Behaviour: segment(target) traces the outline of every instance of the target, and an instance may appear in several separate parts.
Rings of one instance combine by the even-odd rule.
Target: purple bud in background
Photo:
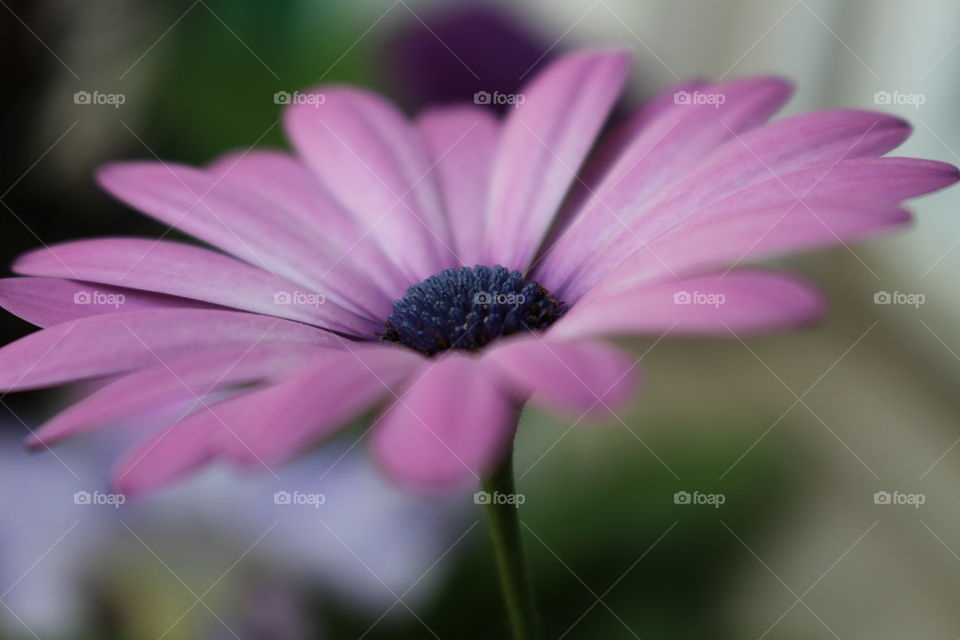
[[[516,15],[499,8],[477,3],[431,12],[418,11],[419,21],[412,16],[387,42],[387,59],[392,68],[388,81],[392,84],[393,93],[401,98],[411,108],[454,102],[471,102],[479,91],[514,96],[540,67],[550,61],[562,48],[553,49],[550,42]],[[490,106],[502,111],[511,105],[489,102]]]

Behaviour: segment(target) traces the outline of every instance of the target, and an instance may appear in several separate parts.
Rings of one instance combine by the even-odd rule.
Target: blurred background
[[[524,532],[548,638],[944,638],[960,637],[960,500],[960,400],[956,382],[960,369],[960,188],[912,202],[918,224],[907,233],[783,262],[823,285],[833,309],[825,324],[807,332],[753,340],[637,341],[649,379],[630,411],[599,424],[575,426],[531,411],[522,422],[517,451]],[[795,80],[798,91],[784,114],[834,107],[880,108],[911,120],[916,133],[896,154],[960,162],[960,4],[947,0],[532,0],[521,2],[184,0],[163,2],[0,0],[0,151],[0,263],[41,244],[97,235],[160,235],[166,229],[107,198],[90,179],[95,166],[124,157],[204,163],[233,148],[284,146],[275,94],[329,82],[361,84],[385,93],[412,112],[428,104],[468,99],[479,89],[513,93],[540,64],[581,45],[620,45],[634,52],[633,77],[621,113],[685,77],[777,73]],[[144,425],[122,425],[34,456],[22,451],[21,437],[70,400],[75,390],[0,396],[0,637],[58,639],[265,638],[499,638],[507,635],[483,513],[468,494],[427,502],[387,486],[349,437],[273,476],[240,477],[216,469],[157,497],[126,504],[84,504],[83,495],[103,491],[109,459]],[[324,495],[323,504],[276,505],[274,492]],[[4,344],[32,329],[6,313],[0,321]]]

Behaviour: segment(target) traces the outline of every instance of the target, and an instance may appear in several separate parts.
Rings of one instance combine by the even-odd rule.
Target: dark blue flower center
[[[380,336],[382,340],[402,344],[430,356],[448,349],[477,350],[500,337],[520,332],[544,330],[564,314],[566,307],[538,283],[526,280],[520,272],[497,265],[493,267],[478,266],[444,270],[409,288],[404,297],[394,302],[383,332]]]

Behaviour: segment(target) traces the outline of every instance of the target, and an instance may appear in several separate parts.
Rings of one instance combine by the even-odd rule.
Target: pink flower
[[[107,377],[103,387],[51,420],[28,439],[34,448],[172,402],[198,397],[198,409],[147,440],[120,463],[115,476],[122,490],[136,492],[158,487],[217,459],[243,466],[275,465],[313,446],[380,401],[389,405],[369,430],[373,454],[394,479],[418,487],[445,486],[471,480],[495,466],[513,437],[517,406],[525,400],[576,416],[617,406],[630,398],[638,376],[634,358],[601,340],[612,334],[726,335],[779,330],[808,323],[820,316],[823,301],[807,283],[766,269],[726,269],[756,258],[841,243],[898,227],[909,221],[900,201],[945,187],[958,179],[957,168],[939,162],[881,156],[905,141],[910,127],[899,118],[867,111],[829,110],[767,122],[790,96],[788,83],[764,76],[721,83],[692,82],[656,98],[591,150],[628,73],[626,54],[584,50],[548,66],[513,102],[503,122],[478,105],[432,110],[410,122],[385,100],[355,88],[332,86],[297,96],[284,118],[296,155],[264,150],[233,154],[201,169],[158,162],[124,163],[105,167],[98,176],[103,187],[126,203],[223,251],[162,240],[117,238],[76,241],[27,253],[13,267],[28,278],[0,280],[0,301],[8,310],[44,328],[0,349],[0,389],[12,391]]]

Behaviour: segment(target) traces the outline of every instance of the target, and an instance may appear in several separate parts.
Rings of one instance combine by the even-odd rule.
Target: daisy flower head
[[[409,119],[382,97],[348,86],[323,86],[287,107],[283,119],[294,153],[260,150],[230,154],[201,169],[164,162],[129,162],[107,166],[98,173],[99,184],[120,200],[211,247],[162,240],[111,237],[70,242],[29,252],[13,265],[20,277],[0,280],[0,304],[42,329],[0,349],[0,387],[4,392],[98,379],[102,385],[29,436],[30,447],[44,447],[75,434],[177,401],[194,403],[180,419],[145,440],[118,463],[114,478],[130,494],[157,488],[217,460],[247,468],[276,465],[307,450],[374,405],[385,407],[370,428],[368,442],[381,467],[402,484],[429,489],[473,482],[495,467],[509,448],[524,401],[576,416],[619,406],[631,397],[640,376],[634,358],[605,340],[613,335],[740,335],[802,326],[820,317],[824,304],[814,288],[798,278],[762,268],[740,268],[745,261],[857,240],[907,223],[902,201],[945,187],[959,179],[956,167],[927,160],[883,156],[906,140],[911,128],[900,117],[842,108],[770,120],[792,93],[789,83],[774,77],[688,82],[654,99],[600,137],[628,73],[628,56],[618,51],[582,50],[551,63],[524,88],[501,118],[480,104],[437,108]]]

